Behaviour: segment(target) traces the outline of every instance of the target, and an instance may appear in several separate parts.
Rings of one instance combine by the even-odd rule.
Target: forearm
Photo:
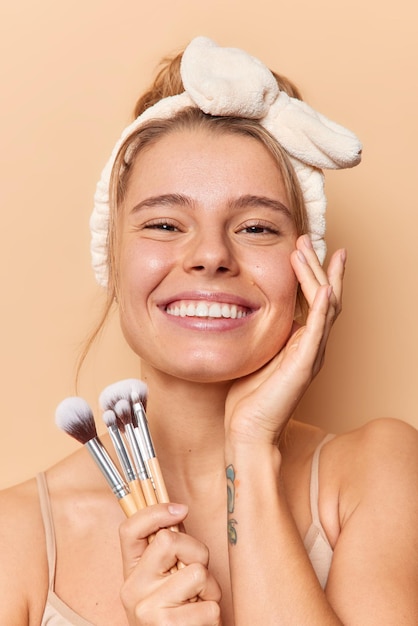
[[[228,443],[226,450],[226,460],[229,492],[228,507],[229,554],[236,626],[280,624],[293,625],[307,624],[320,626],[341,624],[328,602],[314,572],[286,502],[280,479],[281,459],[279,451],[272,446],[243,444],[235,445]]]

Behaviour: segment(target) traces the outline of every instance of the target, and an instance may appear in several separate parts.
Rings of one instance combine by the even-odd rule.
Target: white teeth
[[[199,317],[207,317],[209,312],[209,309],[207,305],[203,303],[199,303],[195,309],[195,315]]]
[[[214,303],[210,305],[209,310],[209,317],[219,318],[222,317],[222,312],[220,304],[216,303]]]
[[[224,304],[223,306],[222,304],[221,313],[222,317],[227,318],[229,318],[231,314],[230,313],[230,308],[228,305]]]
[[[178,304],[167,307],[166,312],[172,316],[183,317],[227,318],[235,319],[244,317],[248,314],[246,310],[239,308],[236,304],[231,305],[224,303],[211,303],[200,301],[193,303],[188,303],[182,302]]]

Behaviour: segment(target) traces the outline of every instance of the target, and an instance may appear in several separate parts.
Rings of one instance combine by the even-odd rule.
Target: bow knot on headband
[[[326,201],[321,168],[334,169],[353,167],[360,162],[362,146],[357,137],[350,131],[326,118],[304,102],[289,96],[278,88],[276,79],[268,68],[259,60],[240,49],[221,47],[207,37],[197,37],[191,41],[183,53],[180,69],[184,90],[181,94],[164,98],[146,110],[123,131],[102,174],[96,189],[94,209],[90,221],[92,236],[91,249],[93,266],[97,281],[104,287],[108,283],[108,262],[107,247],[109,220],[109,188],[111,172],[118,152],[124,140],[147,121],[160,118],[170,118],[180,111],[191,106],[201,109],[204,113],[215,116],[228,116],[255,119],[271,134],[287,153],[298,177],[305,203],[309,225],[309,234],[319,259],[322,263],[327,252],[324,238]],[[129,159],[129,151],[125,158]]]

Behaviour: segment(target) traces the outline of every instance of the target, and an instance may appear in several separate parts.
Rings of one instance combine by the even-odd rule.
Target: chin
[[[222,384],[240,379],[253,373],[265,365],[274,355],[256,360],[233,359],[234,361],[218,358],[208,358],[208,354],[205,359],[188,357],[184,355],[186,365],[181,365],[177,362],[158,366],[155,362],[153,367],[175,378],[190,382],[206,384]]]

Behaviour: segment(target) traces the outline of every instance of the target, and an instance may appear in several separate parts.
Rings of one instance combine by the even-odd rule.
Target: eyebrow
[[[239,209],[249,207],[254,207],[261,206],[275,210],[283,213],[292,220],[293,218],[292,214],[287,206],[278,200],[273,198],[262,196],[247,194],[236,199],[229,203],[233,208]]]
[[[277,211],[281,212],[290,219],[294,219],[288,207],[278,200],[264,196],[246,194],[237,198],[227,202],[228,206],[234,210],[244,209],[250,207],[257,207],[262,206]],[[152,196],[141,201],[132,208],[131,213],[135,213],[139,211],[143,208],[151,208],[155,206],[181,206],[193,208],[194,202],[192,198],[181,194],[170,193]]]
[[[192,207],[193,202],[190,198],[181,194],[174,194],[164,194],[150,197],[143,200],[134,206],[130,212],[135,213],[143,208],[151,208],[155,206],[168,206],[172,205],[177,206],[188,206]]]

